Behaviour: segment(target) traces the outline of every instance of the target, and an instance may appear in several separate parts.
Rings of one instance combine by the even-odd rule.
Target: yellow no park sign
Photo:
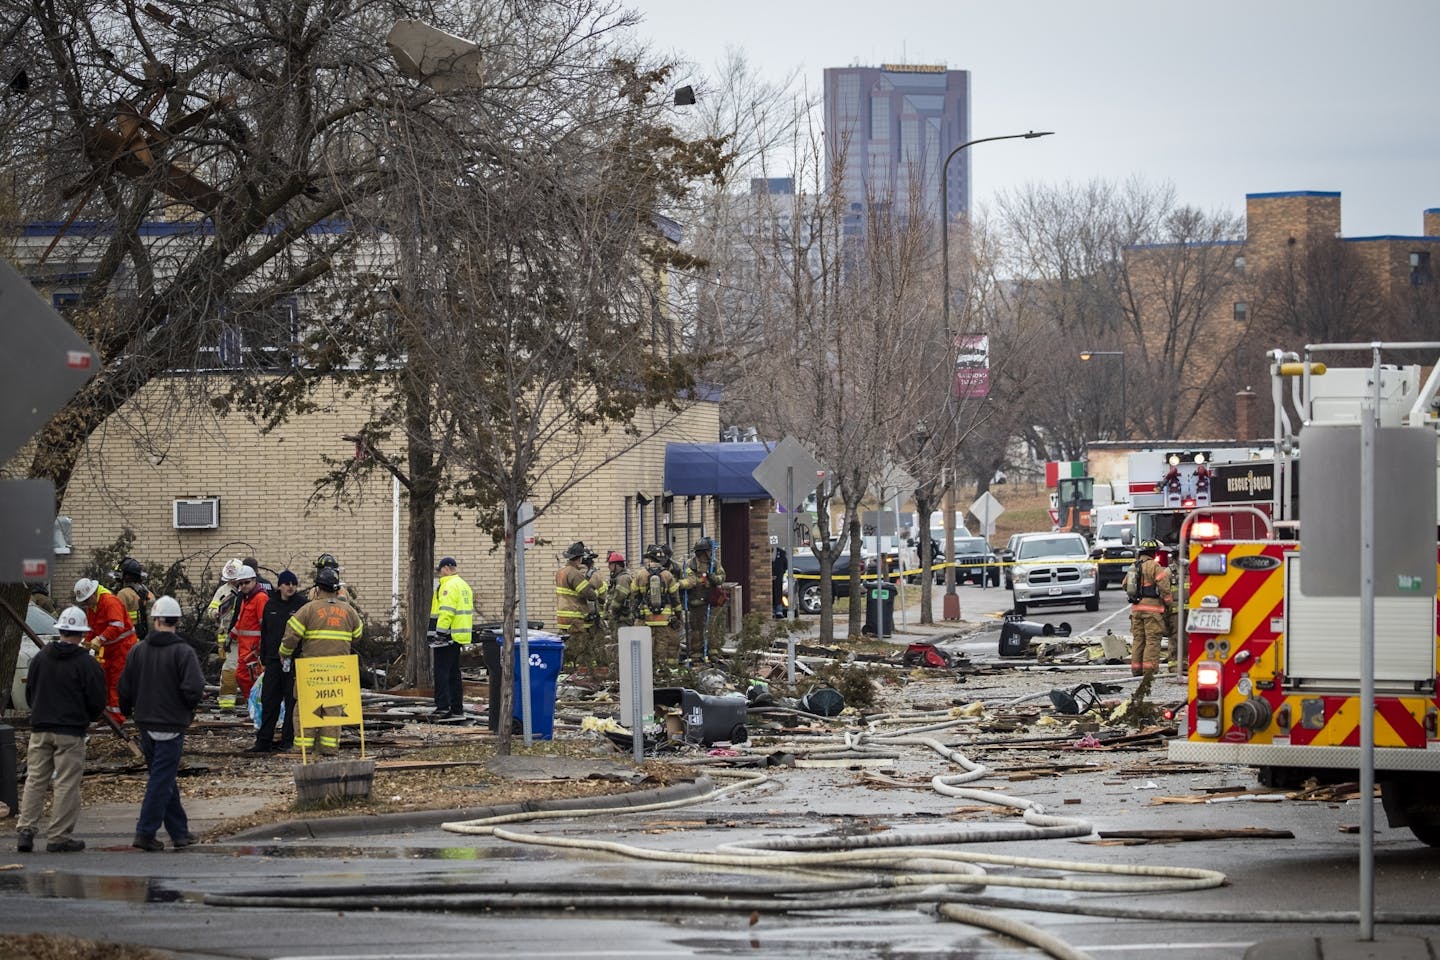
[[[362,724],[358,661],[357,655],[303,658],[293,660],[296,671],[297,725],[301,728]]]

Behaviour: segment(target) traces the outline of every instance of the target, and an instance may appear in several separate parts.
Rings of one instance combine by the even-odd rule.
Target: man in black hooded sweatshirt
[[[160,597],[150,611],[155,629],[131,651],[116,688],[124,715],[132,717],[139,728],[141,745],[150,771],[132,846],[145,851],[161,851],[165,846],[156,836],[162,822],[176,849],[192,845],[197,839],[190,834],[176,779],[183,750],[184,734],[202,697],[205,683],[198,658],[191,646],[175,633],[182,612],[173,597]]]
[[[17,852],[31,852],[47,792],[55,788],[46,852],[74,852],[84,849],[84,842],[71,836],[81,810],[81,787],[86,755],[85,733],[90,723],[99,717],[108,700],[103,669],[81,643],[89,628],[84,610],[70,606],[55,623],[60,639],[47,644],[30,662],[25,694],[31,707],[31,733],[27,758],[27,775],[17,827]]]

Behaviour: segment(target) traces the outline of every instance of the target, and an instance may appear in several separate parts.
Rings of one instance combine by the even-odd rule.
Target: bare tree
[[[1239,281],[1234,268],[1234,246],[1242,232],[1238,217],[1220,213],[1206,213],[1176,204],[1172,187],[1152,187],[1135,178],[1118,186],[1096,181],[1082,187],[1034,188],[1001,199],[1002,216],[1021,253],[1025,280],[1045,290],[1045,301],[1057,334],[1067,369],[1076,371],[1077,346],[1123,350],[1130,406],[1116,422],[1128,423],[1130,431],[1151,436],[1178,436],[1186,430],[1209,399],[1238,346],[1239,338],[1216,336],[1215,320],[1229,309]],[[1053,436],[1108,432],[1097,426],[1094,403],[1081,403],[1040,420]],[[1112,383],[1115,372],[1095,363],[1077,376],[1092,377],[1093,388],[1100,391]]]
[[[659,289],[679,250],[657,210],[681,198],[695,179],[720,176],[728,157],[716,140],[687,141],[672,130],[660,101],[671,70],[620,44],[618,28],[630,22],[603,5],[547,6],[550,15],[487,19],[452,26],[494,62],[480,78],[444,90],[429,112],[397,111],[387,124],[394,189],[361,209],[380,231],[386,276],[356,271],[306,363],[293,370],[280,390],[245,398],[272,419],[293,414],[314,385],[340,375],[348,392],[370,398],[369,417],[350,426],[361,452],[320,480],[327,494],[341,497],[376,470],[393,473],[410,493],[407,681],[419,682],[430,661],[425,638],[437,509],[446,504],[470,509],[504,552],[502,717],[509,715],[511,657],[518,615],[517,551],[522,503],[542,517],[594,471],[665,428],[687,404],[695,361],[680,345]],[[509,726],[501,725],[500,750],[509,750]]]
[[[61,238],[26,262],[27,273],[42,274],[48,262],[63,261],[85,275],[70,320],[99,353],[104,369],[41,430],[27,474],[53,481],[61,502],[87,439],[168,370],[201,371],[271,356],[245,347],[279,319],[294,321],[290,305],[356,244],[360,233],[345,216],[356,199],[379,194],[392,179],[383,162],[383,105],[424,109],[425,94],[401,84],[379,39],[400,9],[384,0],[340,0],[321,11],[305,3],[172,2],[139,6],[96,0],[0,0],[0,22],[7,26],[6,58],[24,49],[25,84],[0,100],[14,203],[16,219],[62,221]],[[204,376],[164,379],[171,399],[184,392],[202,400],[212,381]],[[0,673],[9,674],[20,634],[8,626],[0,636]],[[143,430],[154,421],[136,417],[132,429]],[[23,605],[22,587],[6,592]]]

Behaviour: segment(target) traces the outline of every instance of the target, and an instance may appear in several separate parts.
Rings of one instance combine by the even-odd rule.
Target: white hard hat
[[[257,576],[256,572],[252,567],[242,564],[232,579],[237,580],[254,580]]]
[[[87,633],[89,629],[87,616],[84,610],[76,606],[72,606],[65,609],[56,620],[56,628],[59,633]]]
[[[161,596],[155,602],[151,609],[151,616],[158,618],[180,618],[182,614],[181,608],[176,599],[170,596]]]
[[[245,566],[242,559],[236,558],[231,558],[223,567],[220,575],[222,580],[228,581],[239,579],[239,572]]]
[[[82,604],[89,600],[96,592],[99,586],[98,581],[88,578],[81,577],[74,585],[74,598],[76,602]]]

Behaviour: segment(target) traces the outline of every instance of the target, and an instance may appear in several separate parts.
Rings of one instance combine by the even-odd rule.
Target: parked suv
[[[984,586],[999,586],[1000,572],[996,564],[996,558],[987,541],[980,537],[956,537],[956,583],[969,581]]]
[[[1100,589],[1104,589],[1109,584],[1120,584],[1124,578],[1127,562],[1133,563],[1136,556],[1135,524],[1133,520],[1103,522],[1097,531],[1090,553],[1092,559],[1107,561],[1099,564],[1098,576]]]
[[[1012,569],[1014,613],[1024,615],[1031,606],[1084,604],[1086,610],[1093,612],[1099,610],[1099,588],[1096,565],[1091,559],[1087,542],[1082,535],[1071,533],[1037,534],[1022,535],[1015,544],[1015,565]]]

